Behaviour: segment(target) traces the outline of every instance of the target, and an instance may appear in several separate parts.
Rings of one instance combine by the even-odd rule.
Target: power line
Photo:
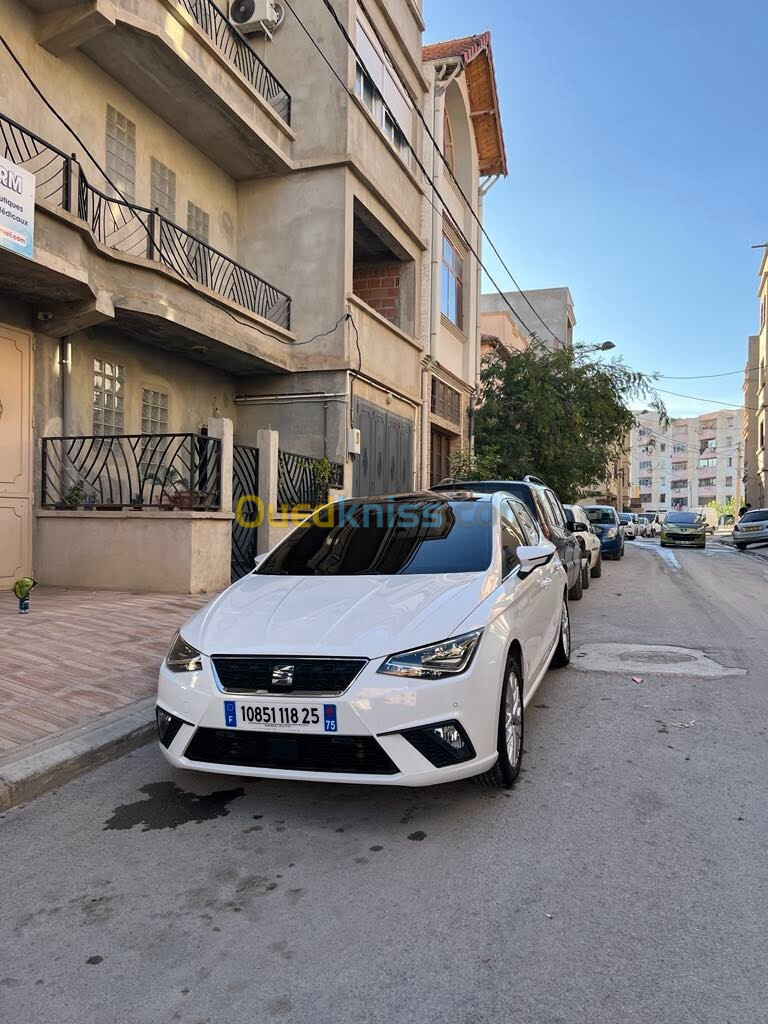
[[[536,337],[535,333],[511,304],[483,261],[478,252],[454,219],[444,198],[407,135],[400,125],[398,119],[384,98],[381,98],[382,107],[398,128],[411,155],[441,204],[441,209],[427,196],[427,200],[436,212],[446,216],[467,250],[472,253],[514,318],[522,325],[529,337]],[[355,95],[354,91],[340,75],[296,11],[290,0],[285,0],[287,6],[291,11],[307,37],[342,88],[352,99]],[[334,22],[368,78],[373,80],[363,59],[328,0],[323,1]],[[497,254],[498,252],[482,226],[481,222],[457,181],[457,186],[472,216]],[[406,90],[411,106],[418,115],[441,157],[445,161],[421,113]],[[384,48],[400,81],[404,85],[394,61]],[[510,271],[499,257],[502,264],[511,276]],[[553,335],[557,341],[561,340]]]
[[[319,333],[308,339],[300,341],[288,341],[276,335],[270,334],[251,323],[242,320],[232,312],[195,287],[194,283],[183,275],[159,252],[158,254],[163,265],[174,274],[180,283],[214,308],[224,313],[237,324],[253,331],[265,338],[292,348],[310,344],[335,332],[342,322],[349,321],[354,326],[354,321],[351,313],[345,312],[329,330]],[[17,56],[5,38],[0,33],[0,42],[33,90],[52,114],[73,137],[112,190],[130,209],[133,205],[113,181],[80,136],[48,99]],[[137,220],[151,241],[152,237],[148,227],[139,216]]]

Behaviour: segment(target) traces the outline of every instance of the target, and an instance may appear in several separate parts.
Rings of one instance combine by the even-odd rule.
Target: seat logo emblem
[[[289,689],[293,687],[295,665],[278,665],[273,668],[271,682],[273,687],[284,689]]]

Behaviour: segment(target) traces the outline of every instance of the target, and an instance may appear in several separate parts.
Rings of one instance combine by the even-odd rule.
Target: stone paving
[[[214,595],[167,595],[39,587],[32,591],[30,615],[19,615],[17,601],[11,593],[0,595],[0,756],[3,760],[18,753],[22,757],[24,746],[48,739],[56,743],[57,735],[154,694],[158,668],[174,632],[191,613],[210,601]]]

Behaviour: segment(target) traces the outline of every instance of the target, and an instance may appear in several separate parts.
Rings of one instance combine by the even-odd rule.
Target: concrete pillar
[[[267,429],[257,431],[256,445],[259,451],[258,493],[264,509],[264,519],[258,529],[258,542],[257,547],[259,555],[265,553],[272,547],[270,537],[270,519],[275,513],[278,503],[278,459],[279,435],[277,431]]]
[[[221,512],[233,513],[233,421],[224,417],[210,417],[208,421],[208,436],[221,438]]]

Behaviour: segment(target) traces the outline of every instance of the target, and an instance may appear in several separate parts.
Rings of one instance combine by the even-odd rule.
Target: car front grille
[[[665,535],[667,539],[678,542],[695,541],[699,542],[703,539],[703,535],[684,533],[679,533],[669,532]]]
[[[242,767],[341,774],[397,775],[398,769],[377,741],[372,736],[348,736],[313,734],[302,735],[222,729],[198,728],[186,750],[185,757],[194,762]]]
[[[212,659],[222,690],[235,693],[260,693],[286,696],[307,695],[338,696],[346,690],[367,663],[365,659],[317,658],[230,656],[215,655]]]

